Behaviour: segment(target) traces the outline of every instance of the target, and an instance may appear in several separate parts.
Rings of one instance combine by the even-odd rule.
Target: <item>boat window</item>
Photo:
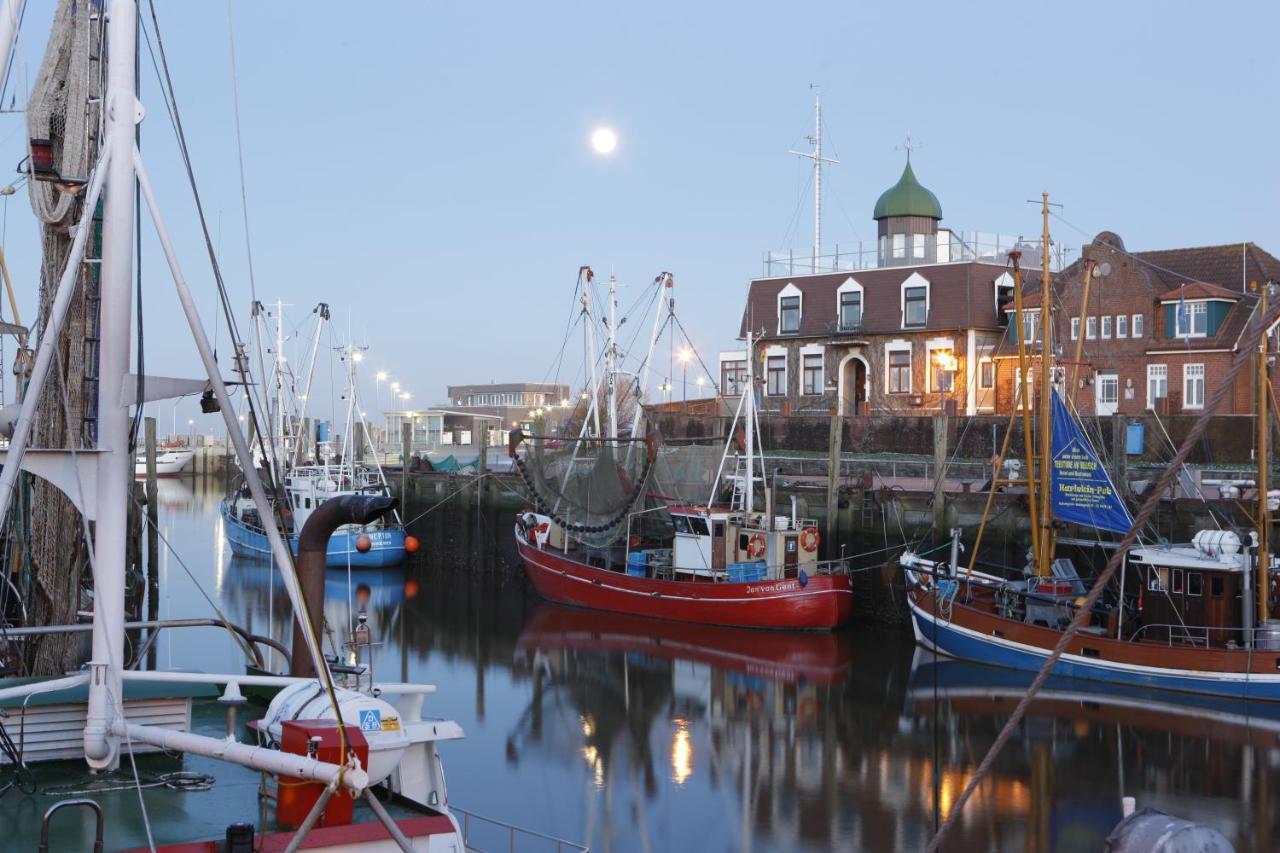
[[[1187,594],[1194,596],[1203,596],[1203,577],[1201,573],[1197,572],[1187,572]]]
[[[686,516],[678,515],[673,515],[673,522],[676,533],[687,534],[690,532],[689,521]]]
[[[709,536],[709,530],[706,521],[701,518],[694,517],[689,519],[689,525],[692,533],[702,536]]]
[[[1214,596],[1219,597],[1223,595],[1224,591],[1224,580],[1222,576],[1218,575],[1213,575],[1211,578],[1211,594]]]
[[[1160,591],[1167,588],[1167,578],[1168,568],[1154,568],[1149,579],[1149,589],[1156,591]]]
[[[308,509],[312,508],[312,499],[308,496],[304,501],[304,507]]]
[[[1183,569],[1173,569],[1172,576],[1172,584],[1171,591],[1175,593],[1181,593],[1184,591],[1183,582]]]
[[[739,551],[747,551],[749,547],[749,536],[745,533],[740,533],[739,538],[738,547]]]
[[[716,522],[714,525],[714,533],[717,538],[722,538],[725,533],[725,527],[723,522]]]

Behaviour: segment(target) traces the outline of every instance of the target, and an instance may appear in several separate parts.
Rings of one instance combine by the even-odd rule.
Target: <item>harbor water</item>
[[[1025,675],[932,658],[896,629],[856,625],[835,634],[791,634],[696,627],[565,608],[539,601],[528,585],[513,551],[511,513],[449,504],[411,524],[424,547],[402,568],[327,572],[325,613],[334,649],[345,641],[355,616],[356,589],[367,584],[375,678],[435,683],[426,713],[459,721],[467,737],[442,748],[452,804],[590,846],[593,851],[706,850],[827,850],[918,851],[962,790],[1029,680]],[[947,847],[956,850],[1096,850],[1121,816],[1121,797],[1217,827],[1241,852],[1274,850],[1280,842],[1280,708],[1161,693],[1124,692],[1085,683],[1050,681],[970,804]],[[220,532],[220,481],[200,478],[160,482],[162,535],[174,548],[161,556],[161,618],[211,616],[202,588],[231,621],[288,642],[289,611],[281,580],[269,564],[233,558]],[[157,667],[233,671],[245,662],[235,642],[216,628],[164,631],[157,652]]]

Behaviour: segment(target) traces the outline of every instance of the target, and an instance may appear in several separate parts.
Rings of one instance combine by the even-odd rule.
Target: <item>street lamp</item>
[[[376,388],[376,397],[378,406],[381,407],[381,398],[380,394],[381,384],[388,379],[388,373],[384,370],[380,370],[375,374]]]
[[[952,378],[958,367],[958,360],[952,350],[946,349],[934,351],[932,361],[937,370],[937,387],[938,385],[940,411],[945,410],[945,394],[951,390]]]
[[[678,354],[678,358],[682,365],[682,402],[687,406],[687,366],[693,354],[690,348],[686,346]]]
[[[194,420],[189,418],[188,420],[189,432],[189,447],[195,448],[194,437]]]

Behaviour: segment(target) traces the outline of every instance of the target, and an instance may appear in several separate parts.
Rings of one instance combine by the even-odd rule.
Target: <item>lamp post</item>
[[[381,398],[381,386],[388,378],[388,373],[384,370],[380,370],[375,374],[376,388],[376,392],[375,394],[378,406],[382,407]]]
[[[939,394],[939,402],[940,412],[945,412],[945,395],[951,390],[952,378],[958,367],[958,360],[950,349],[936,350],[933,355],[933,362],[937,370],[936,376]]]
[[[194,449],[195,445],[194,440],[194,419],[188,419],[189,435],[189,444],[188,446]]]
[[[687,346],[678,353],[678,358],[682,365],[682,405],[687,410],[687,366],[692,357],[692,350]]]

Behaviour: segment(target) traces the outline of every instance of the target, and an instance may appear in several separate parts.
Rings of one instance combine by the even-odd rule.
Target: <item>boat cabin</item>
[[[735,511],[683,505],[668,506],[674,529],[671,570],[678,576],[738,582],[767,580],[796,577],[801,568],[811,571],[816,567],[819,536],[814,520],[782,515],[771,517],[768,513]]]

